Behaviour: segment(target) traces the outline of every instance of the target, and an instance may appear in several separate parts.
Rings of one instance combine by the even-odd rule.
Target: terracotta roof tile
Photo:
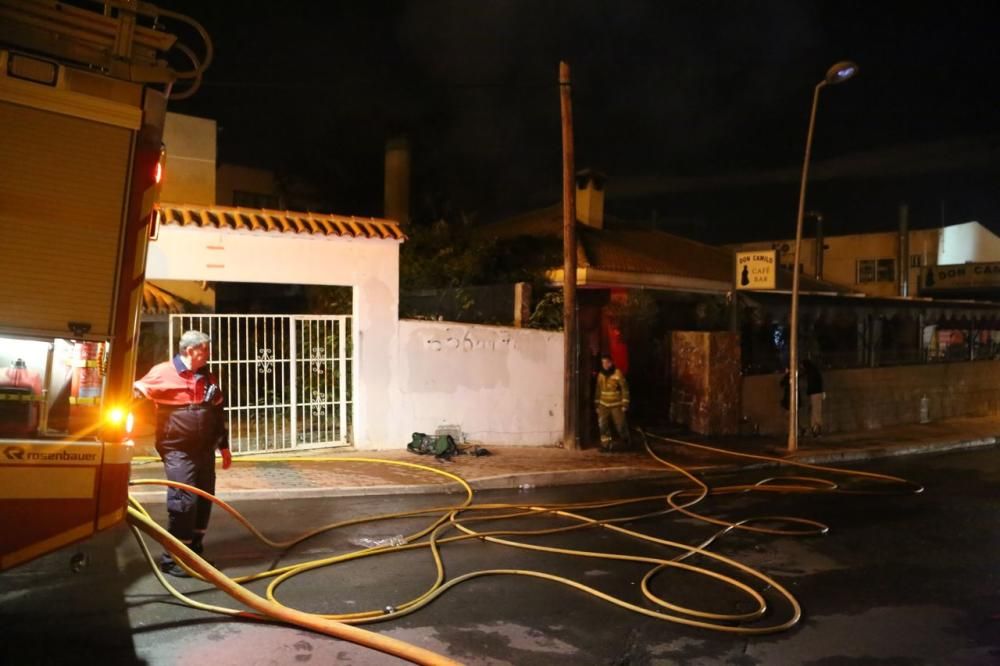
[[[160,206],[162,224],[208,228],[246,230],[254,232],[303,233],[312,235],[341,236],[377,239],[406,240],[405,235],[397,222],[383,219],[349,217],[345,216],[216,206],[210,207],[165,203]]]
[[[190,311],[190,304],[185,300],[147,281],[143,286],[143,294],[142,313],[147,314],[161,315],[168,314],[180,314]]]
[[[643,273],[692,277],[728,283],[732,281],[733,261],[730,251],[657,230],[608,228],[598,229],[577,223],[578,264],[596,269],[628,273]],[[486,237],[509,238],[520,236],[562,236],[562,209],[560,204],[523,214],[508,220],[483,227],[479,233]]]

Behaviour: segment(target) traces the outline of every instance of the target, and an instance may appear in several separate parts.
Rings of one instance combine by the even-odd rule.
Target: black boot
[[[179,578],[191,578],[190,574],[176,562],[170,553],[165,552],[161,555],[159,567],[162,572],[168,575]]]

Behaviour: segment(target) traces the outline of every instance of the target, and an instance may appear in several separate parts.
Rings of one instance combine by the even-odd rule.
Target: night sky
[[[199,94],[172,110],[218,119],[220,160],[266,167],[312,181],[325,190],[336,213],[381,214],[383,149],[386,138],[405,133],[413,145],[415,214],[418,219],[461,213],[484,221],[558,200],[561,174],[557,67],[562,58],[573,68],[577,168],[594,167],[608,174],[609,211],[635,217],[698,218],[699,200],[658,190],[657,183],[800,168],[812,88],[834,61],[852,58],[861,66],[858,78],[822,92],[814,150],[816,162],[860,152],[960,137],[994,137],[1000,132],[999,51],[992,2],[944,2],[706,1],[489,0],[322,2],[160,2],[203,21],[215,40],[216,59]],[[727,196],[736,207],[709,225],[720,241],[747,232],[734,218],[794,216],[797,182],[775,187],[706,194],[704,210],[721,210]],[[969,170],[969,178],[946,174],[953,211],[963,206],[992,225],[996,219],[996,165]],[[833,181],[816,187],[816,200],[835,209],[851,187],[899,196],[897,184],[884,187],[847,179],[839,196]],[[638,182],[655,183],[640,195],[620,195]],[[909,182],[925,193],[934,175]]]

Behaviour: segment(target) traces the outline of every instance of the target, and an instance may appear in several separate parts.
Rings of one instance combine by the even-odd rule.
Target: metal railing
[[[182,314],[170,316],[170,349],[175,349],[175,342],[185,330],[200,330],[212,337],[211,369],[218,378],[225,396],[231,448],[235,454],[349,445],[352,440],[353,414],[353,338],[351,316]]]

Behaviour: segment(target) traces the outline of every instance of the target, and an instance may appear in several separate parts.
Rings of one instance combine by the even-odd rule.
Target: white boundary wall
[[[399,241],[287,233],[184,227],[171,224],[160,226],[158,239],[150,244],[146,277],[151,280],[159,279],[345,286],[353,287],[353,337],[357,371],[353,378],[354,415],[353,426],[355,446],[362,449],[395,448],[395,436],[389,430],[391,415],[389,407],[395,393],[393,377],[398,327],[398,265]]]
[[[415,431],[433,433],[439,425],[458,425],[470,440],[486,444],[549,445],[561,442],[563,423],[563,340],[561,332],[398,319],[398,265],[399,241],[162,225],[157,240],[150,244],[147,279],[353,286],[353,334],[355,355],[353,436],[357,449],[400,449]]]
[[[404,320],[399,322],[399,365],[397,375],[398,399],[390,419],[393,436],[390,448],[408,442],[413,432],[433,433],[438,426],[458,425],[469,440],[485,444],[549,445],[561,442],[563,425],[563,335],[558,332],[441,322]]]

